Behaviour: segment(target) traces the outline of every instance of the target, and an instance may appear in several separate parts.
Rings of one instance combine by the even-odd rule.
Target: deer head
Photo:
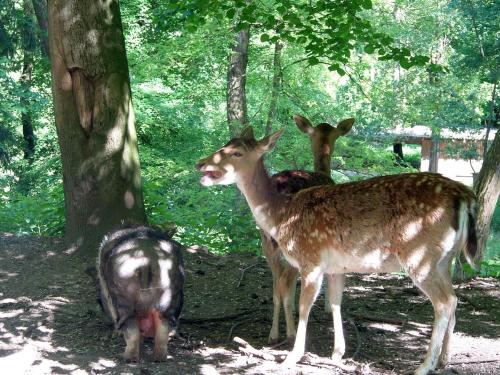
[[[338,123],[336,127],[326,123],[321,123],[315,126],[314,127],[307,118],[295,114],[294,119],[299,130],[308,135],[311,142],[311,147],[314,158],[314,171],[324,173],[330,176],[330,164],[331,156],[333,153],[335,144],[338,138],[347,134],[351,129],[354,123],[355,119],[351,118],[346,119]]]
[[[254,137],[252,126],[248,126],[242,132],[239,138],[232,139],[227,144],[210,156],[199,161],[196,165],[196,169],[203,172],[200,182],[203,186],[222,185],[227,185],[237,183],[241,175],[248,175],[247,171],[251,170],[261,160],[263,155],[273,149],[277,141],[283,133],[283,129],[265,137],[258,142]]]

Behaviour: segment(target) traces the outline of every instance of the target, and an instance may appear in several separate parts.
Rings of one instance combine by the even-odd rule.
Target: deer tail
[[[462,247],[466,261],[473,269],[477,270],[478,268],[477,261],[479,257],[479,252],[476,228],[477,209],[475,200],[465,200],[460,203],[459,222],[459,231],[461,234],[463,246]]]

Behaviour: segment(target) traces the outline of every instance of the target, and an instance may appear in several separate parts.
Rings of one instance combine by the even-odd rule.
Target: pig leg
[[[163,362],[167,360],[167,346],[169,338],[169,325],[167,319],[163,318],[157,313],[153,315],[155,315],[155,328],[154,343],[154,347],[153,360],[159,362]]]
[[[137,323],[136,319],[129,319],[125,326],[124,330],[123,330],[126,343],[126,347],[125,351],[123,355],[124,359],[128,362],[139,362],[139,348],[141,340],[141,336],[139,327]]]

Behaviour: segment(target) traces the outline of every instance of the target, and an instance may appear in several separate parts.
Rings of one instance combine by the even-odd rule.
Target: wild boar
[[[97,262],[100,300],[104,311],[113,321],[115,329],[123,333],[126,343],[126,348],[123,356],[126,361],[137,362],[139,358],[139,349],[142,337],[152,337],[154,341],[154,352],[153,357],[155,361],[165,361],[167,357],[167,348],[169,333],[177,325],[183,304],[184,267],[182,253],[182,246],[168,235],[150,227],[140,226],[131,226],[117,229],[107,234],[100,245]]]

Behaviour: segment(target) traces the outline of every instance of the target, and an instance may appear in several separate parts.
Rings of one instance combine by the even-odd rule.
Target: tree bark
[[[486,243],[489,237],[491,222],[500,191],[500,131],[497,131],[493,142],[488,150],[480,171],[474,185],[474,189],[477,196],[478,204],[477,221],[476,228],[478,236],[478,250],[482,260],[485,252]]]
[[[49,58],[48,28],[47,11],[47,0],[32,0],[35,15],[38,23],[39,37],[41,48],[42,53],[44,57]]]
[[[436,134],[432,136],[432,141],[430,153],[429,164],[429,172],[433,172],[438,173],[439,156],[440,142],[440,138],[438,134]]]
[[[66,216],[66,226],[65,237],[70,249],[84,256],[94,256],[104,233],[123,222],[145,223],[146,219],[143,202],[138,151],[126,54],[118,1],[97,2],[88,0],[48,0],[49,44],[52,74],[52,87],[57,131],[61,153]]]
[[[231,137],[238,136],[243,128],[248,124],[247,106],[246,99],[246,70],[248,61],[249,29],[245,29],[238,32],[235,43],[232,48],[232,53],[229,59],[229,66],[227,80],[227,120]]]
[[[281,53],[283,46],[282,42],[277,41],[275,44],[275,48],[273,62],[273,77],[271,97],[270,105],[267,118],[265,132],[266,135],[272,133],[272,125],[275,119],[277,110],[277,103],[279,95],[282,85],[282,78],[281,57]]]

